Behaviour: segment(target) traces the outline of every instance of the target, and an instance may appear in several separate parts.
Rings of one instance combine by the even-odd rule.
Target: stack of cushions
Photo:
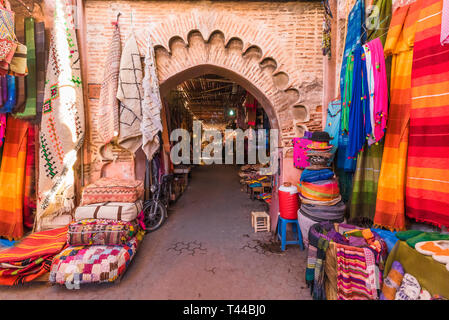
[[[142,211],[143,203],[141,199],[144,191],[143,182],[135,180],[124,180],[109,178],[102,178],[96,182],[85,187],[82,193],[81,206],[75,210],[75,220],[68,226],[67,239],[68,247],[56,256],[53,261],[50,274],[50,283],[65,284],[67,288],[72,289],[83,283],[102,282],[113,282],[125,272],[128,265],[134,256],[138,246],[144,235],[142,219]]]
[[[301,205],[298,213],[299,221],[304,242],[307,246],[310,226],[318,222],[327,221],[340,223],[344,221],[344,215],[346,207],[342,200],[337,179],[334,173],[329,166],[332,160],[333,155],[329,151],[333,148],[328,142],[332,139],[327,132],[312,132],[311,142],[308,146],[307,154],[310,165],[306,167],[301,176],[298,188]]]

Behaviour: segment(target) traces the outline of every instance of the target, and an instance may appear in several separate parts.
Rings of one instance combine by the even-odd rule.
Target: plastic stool
[[[281,248],[284,252],[287,244],[299,244],[301,250],[304,250],[303,242],[299,224],[297,219],[293,219],[291,220],[282,218],[281,216],[278,216],[277,233],[279,240],[281,240]],[[287,241],[286,236],[287,224],[291,223],[292,225],[293,233],[296,234],[296,239]]]

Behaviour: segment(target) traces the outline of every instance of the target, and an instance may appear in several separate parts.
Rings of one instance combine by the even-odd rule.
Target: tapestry
[[[120,116],[119,120],[120,126],[120,133],[118,141],[121,146],[135,153],[142,144],[142,133],[140,128],[142,120],[142,109],[143,91],[142,84],[143,72],[137,43],[133,32],[131,32],[125,44],[121,58],[120,65],[119,82],[117,96],[120,102]]]
[[[101,85],[99,101],[99,111],[94,121],[95,129],[101,141],[101,147],[110,142],[114,137],[118,136],[119,127],[118,118],[119,109],[118,106],[118,101],[116,97],[118,85],[121,51],[120,32],[118,23],[115,23],[114,30],[105,61],[103,79]]]
[[[143,137],[142,142],[143,143],[142,148],[146,155],[147,159],[151,160],[158,149],[160,145],[160,139],[157,132],[162,131],[161,115],[160,114],[162,106],[157,75],[153,45],[151,39],[148,39],[147,48],[144,63],[144,75],[143,83],[144,97],[142,107],[142,112],[143,116],[141,125],[141,129]]]
[[[67,227],[32,233],[13,246],[4,250],[0,251],[0,285],[16,285],[31,281],[50,271],[51,262],[54,255],[58,253],[66,246],[67,240]]]
[[[27,137],[28,123],[19,119],[16,119],[9,115],[7,119],[7,132],[2,157],[2,161],[0,169],[0,235],[10,240],[19,240],[23,235],[23,210],[24,192],[25,170],[27,142]]]
[[[393,15],[384,50],[386,56],[392,55],[391,83],[390,88],[390,103],[386,135],[380,174],[379,176],[374,225],[397,231],[405,229],[405,189],[407,154],[409,134],[409,126],[411,95],[411,76],[413,57],[413,48],[415,29],[419,11],[414,4],[398,8]]]
[[[49,215],[59,215],[71,212],[74,207],[74,175],[73,166],[77,159],[77,154],[83,143],[85,131],[84,124],[84,114],[80,62],[73,17],[71,13],[70,1],[56,0],[54,23],[50,39],[49,60],[47,69],[42,118],[39,136],[39,177],[37,213],[34,228],[37,232],[47,227],[42,223],[42,218]]]
[[[410,116],[410,132],[407,165],[406,200],[406,215],[418,221],[430,223],[439,227],[444,226],[449,227],[449,170],[448,166],[449,146],[449,46],[442,46],[439,39],[441,28],[443,0],[417,0],[420,12],[416,28],[412,73],[412,96]]]

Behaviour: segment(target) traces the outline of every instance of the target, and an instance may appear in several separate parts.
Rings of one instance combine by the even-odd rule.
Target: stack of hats
[[[55,257],[51,266],[50,279],[51,283],[65,284],[69,289],[82,283],[112,282],[123,275],[135,254],[144,234],[143,213],[143,203],[141,199],[144,191],[143,182],[138,180],[126,180],[106,178],[102,178],[97,181],[85,187],[82,193],[81,206],[75,209],[75,220],[68,226],[67,239],[68,247]]]
[[[344,221],[344,215],[346,208],[341,196],[337,179],[330,166],[334,155],[329,151],[334,147],[328,143],[332,139],[327,132],[313,132],[311,139],[312,143],[308,146],[309,150],[307,154],[310,166],[306,167],[301,176],[298,188],[301,204],[298,215],[304,242],[308,243],[308,230],[313,224],[324,221],[336,222],[340,223]]]

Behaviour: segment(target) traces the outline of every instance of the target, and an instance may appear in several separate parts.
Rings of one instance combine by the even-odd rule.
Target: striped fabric
[[[441,35],[440,37],[441,45],[449,45],[449,0],[443,0],[442,20],[441,25]]]
[[[405,230],[404,202],[405,192],[405,181],[408,141],[411,95],[411,73],[413,58],[413,46],[416,23],[418,11],[415,3],[410,5],[398,8],[393,15],[384,50],[385,56],[392,55],[392,63],[390,93],[390,104],[380,176],[379,177],[374,224],[392,230]]]
[[[311,183],[307,182],[302,182],[300,186],[300,190],[302,195],[303,196],[310,199],[320,201],[326,201],[334,199],[340,196],[340,194],[337,179],[331,179],[329,180],[319,181]]]
[[[376,300],[377,298],[376,278],[374,256],[370,249],[344,245],[337,243],[336,247],[337,255],[337,296],[338,300]]]
[[[24,226],[30,229],[33,228],[34,223],[34,219],[36,211],[36,194],[35,183],[36,185],[35,176],[35,134],[36,130],[34,125],[30,124],[28,128],[27,137],[27,147],[26,154],[25,175],[24,187],[23,212],[23,218]]]
[[[406,192],[406,211],[408,216],[431,224],[449,226],[449,170],[448,166],[449,150],[449,46],[441,46],[440,40],[443,0],[419,0],[417,3],[420,9],[416,30],[412,77],[412,97],[410,117],[410,137],[408,157]]]

